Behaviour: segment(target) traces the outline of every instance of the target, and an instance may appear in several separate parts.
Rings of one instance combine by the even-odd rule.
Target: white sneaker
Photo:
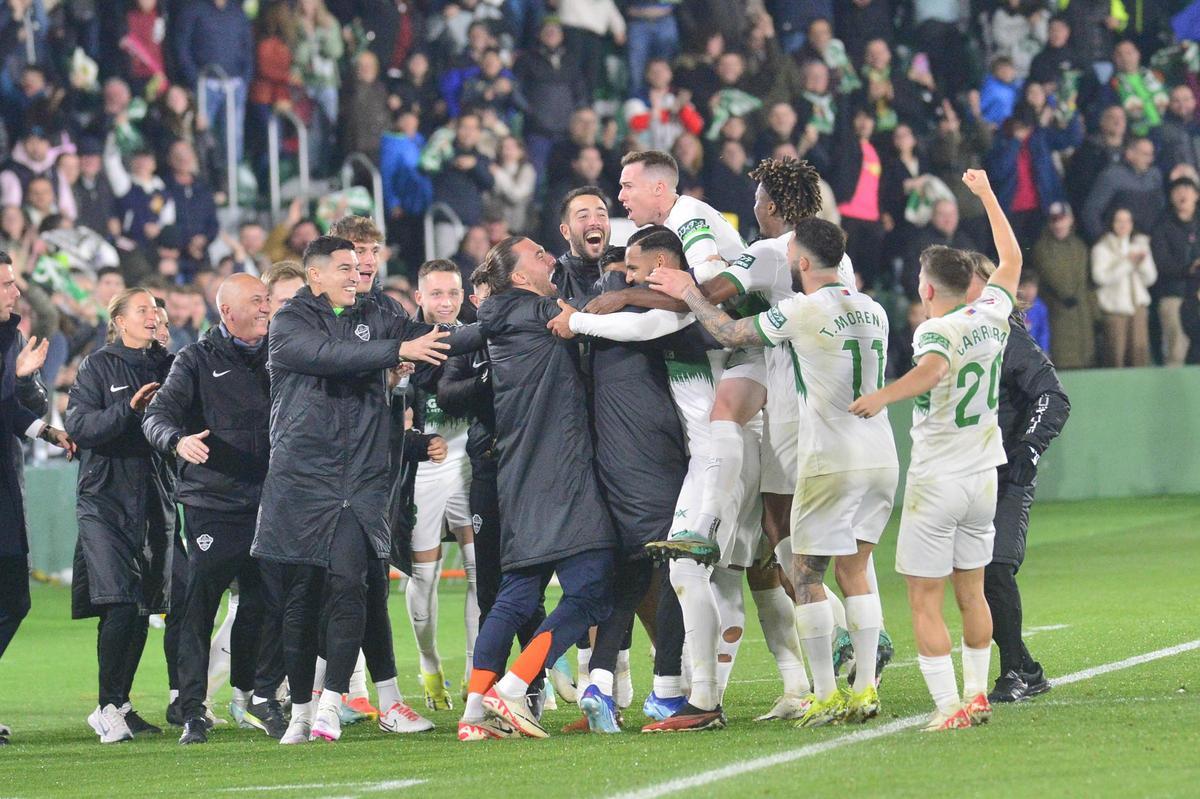
[[[279,741],[281,745],[286,745],[301,744],[309,742],[311,735],[311,722],[307,719],[293,719],[289,724],[285,733]]]
[[[380,714],[378,721],[379,728],[384,732],[405,734],[425,732],[434,729],[434,723],[419,714],[404,702],[397,702]]]
[[[332,742],[339,740],[341,733],[341,724],[338,706],[323,705],[318,707],[315,720],[311,727],[311,740],[321,739]]]
[[[632,704],[633,698],[633,688],[631,672],[629,667],[616,671],[614,684],[613,697],[616,706],[621,709],[626,709]]]
[[[97,707],[87,718],[88,723],[100,739],[100,743],[115,743],[134,739],[133,735],[128,726],[124,717],[115,705],[110,703],[103,708]]]
[[[808,709],[812,698],[811,694],[804,697],[785,693],[776,702],[770,711],[755,718],[755,721],[763,721],[785,719],[800,719]]]

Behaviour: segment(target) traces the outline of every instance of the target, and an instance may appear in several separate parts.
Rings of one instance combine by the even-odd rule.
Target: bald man
[[[213,620],[224,592],[236,577],[241,595],[231,638],[231,682],[234,690],[230,713],[239,726],[254,726],[279,739],[287,726],[271,685],[256,680],[256,666],[266,595],[258,562],[250,556],[261,492],[268,465],[270,402],[266,339],[270,312],[269,291],[262,281],[246,274],[233,274],[222,283],[216,296],[222,322],[197,342],[182,349],[144,417],[143,430],[150,443],[162,453],[175,455],[180,466],[176,497],[183,506],[189,556],[188,581],[179,646],[179,704],[184,726],[180,744],[206,743],[209,727],[204,704]]]

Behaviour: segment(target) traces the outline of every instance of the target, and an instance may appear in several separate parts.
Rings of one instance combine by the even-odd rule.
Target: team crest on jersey
[[[482,526],[482,517],[478,514],[473,514],[471,518],[471,523],[474,532],[477,536]]]
[[[368,325],[364,324],[358,324],[354,331],[355,335],[363,341],[366,342],[370,340],[370,330]]]
[[[196,543],[200,550],[204,552],[208,551],[214,541],[213,537],[208,534],[203,534],[196,539]]]
[[[776,307],[771,307],[766,313],[769,322],[775,329],[781,329],[787,321],[786,316]]]

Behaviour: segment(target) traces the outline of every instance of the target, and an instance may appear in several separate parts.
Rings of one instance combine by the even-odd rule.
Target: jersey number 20
[[[956,406],[955,419],[957,427],[962,428],[976,425],[980,420],[982,413],[968,415],[969,406],[977,393],[984,376],[984,368],[979,362],[972,362],[963,366],[958,373],[957,388],[966,388],[966,392]],[[991,363],[986,399],[987,410],[996,410],[998,403],[999,374],[1001,370],[1002,356],[998,354]]]

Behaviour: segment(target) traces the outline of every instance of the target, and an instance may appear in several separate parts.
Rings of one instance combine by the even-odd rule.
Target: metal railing
[[[382,178],[381,173],[369,157],[360,152],[355,152],[348,155],[341,166],[340,175],[343,189],[348,189],[354,182],[354,169],[356,165],[364,170],[371,176],[374,216],[375,222],[380,231],[384,231],[386,227]]]
[[[424,215],[425,261],[441,258],[450,258],[457,249],[458,244],[465,234],[466,228],[458,214],[451,206],[444,202],[434,202]],[[439,216],[444,217],[444,221],[452,226],[455,247],[450,252],[444,253],[437,251],[436,240],[434,233]]]
[[[228,208],[232,219],[236,222],[239,214],[237,146],[237,127],[234,84],[224,69],[217,64],[209,64],[202,68],[198,77],[196,95],[197,113],[211,128],[212,122],[207,113],[207,94],[205,84],[206,78],[210,76],[219,82],[224,95],[226,153]]]
[[[270,201],[273,220],[277,220],[281,214],[282,206],[280,171],[280,121],[281,117],[290,122],[296,131],[298,146],[297,158],[300,196],[306,198],[310,195],[310,173],[308,131],[304,123],[296,113],[289,109],[274,109],[268,124],[268,142]]]

